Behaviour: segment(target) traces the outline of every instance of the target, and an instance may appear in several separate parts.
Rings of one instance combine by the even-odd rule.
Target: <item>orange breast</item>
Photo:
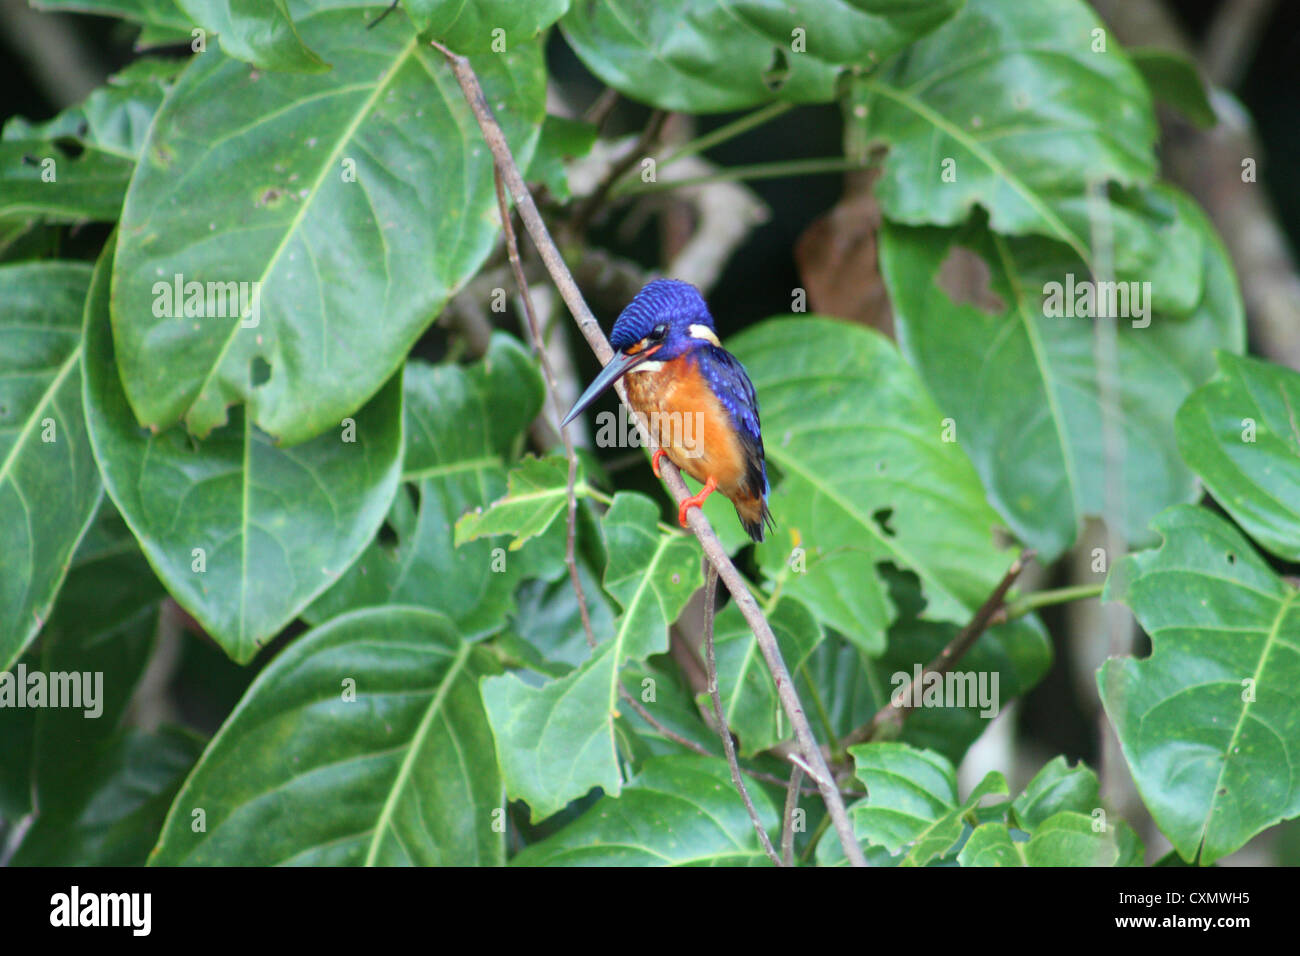
[[[658,442],[676,466],[701,483],[713,476],[721,491],[730,498],[738,491],[745,472],[742,446],[733,429],[729,415],[700,374],[696,365],[684,357],[666,361],[659,370],[629,373],[626,377],[628,399],[634,410],[644,414]]]

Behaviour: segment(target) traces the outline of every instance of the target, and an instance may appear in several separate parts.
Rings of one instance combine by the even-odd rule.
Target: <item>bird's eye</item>
[[[650,337],[654,340],[661,340],[665,338],[668,330],[667,325],[663,323],[658,323],[652,330]]]

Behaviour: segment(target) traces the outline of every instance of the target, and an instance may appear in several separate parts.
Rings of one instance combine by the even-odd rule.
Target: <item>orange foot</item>
[[[652,457],[652,470],[656,478],[662,479],[659,466],[660,459],[664,456],[665,452],[662,448],[654,450]]]
[[[704,501],[718,488],[715,478],[710,476],[699,493],[682,501],[679,507],[679,523],[684,528],[688,527],[687,518],[687,512],[692,507],[702,507]]]

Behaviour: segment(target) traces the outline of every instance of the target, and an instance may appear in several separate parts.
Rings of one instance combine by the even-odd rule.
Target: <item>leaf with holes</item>
[[[1099,322],[1070,308],[1081,300],[1071,291],[1077,277],[1081,296],[1093,288],[1085,266],[1064,246],[1039,240],[1008,239],[975,224],[956,230],[885,226],[880,258],[893,303],[900,346],[934,393],[942,412],[952,418],[955,437],[970,454],[992,501],[1016,533],[1049,560],[1071,545],[1085,516],[1101,514],[1105,505],[1107,448],[1101,379],[1096,359]],[[1211,375],[1214,349],[1242,350],[1244,343],[1243,310],[1230,263],[1203,214],[1186,198],[1171,192],[1183,213],[1205,237],[1201,301],[1190,315],[1174,319],[1159,312],[1119,319],[1115,329],[1115,450],[1123,456],[1119,508],[1126,520],[1122,530],[1130,541],[1149,541],[1148,523],[1159,510],[1197,495],[1195,479],[1180,458],[1169,423],[1191,388]],[[1114,316],[1135,303],[1127,286],[1114,286],[1115,298],[1106,309]]]
[[[142,148],[147,130],[180,66],[177,60],[141,59],[109,78],[107,85],[93,91],[82,104],[65,110],[52,119],[34,124],[18,116],[7,121],[0,136],[0,220],[11,221],[38,216],[47,221],[114,221],[119,217],[129,181]]]
[[[241,414],[200,443],[176,426],[157,435],[137,425],[128,407],[115,358],[108,316],[110,243],[100,258],[86,303],[85,406],[92,446],[109,492],[164,585],[234,660],[244,663],[352,563],[380,525],[397,489],[401,455],[401,376],[397,376],[339,431],[294,448],[280,448]]]
[[[773,486],[770,503],[778,531],[756,550],[765,575],[785,578],[785,592],[805,604],[817,617],[873,656],[883,649],[885,631],[897,615],[876,565],[888,562],[917,574],[927,601],[925,619],[965,623],[992,590],[1014,557],[994,544],[992,531],[1000,522],[986,501],[976,473],[958,444],[944,440],[944,420],[922,384],[888,339],[858,326],[813,317],[767,321],[738,335],[727,344],[747,367],[760,401],[766,455]]]
[[[489,652],[463,641],[447,617],[418,608],[376,608],[345,614],[298,638],[259,675],[210,745],[173,804],[151,864],[254,865],[498,865],[504,862],[505,833],[494,826],[494,812],[505,804],[477,685],[479,678],[496,667]],[[202,808],[207,830],[194,833],[191,814]]]
[[[1222,506],[1250,536],[1277,557],[1300,562],[1300,372],[1255,359],[1220,352],[1218,376],[1189,396],[1177,413],[1175,425],[1179,450]]]
[[[769,866],[742,800],[731,781],[729,769],[722,759],[697,756],[653,757],[617,796],[607,795],[558,833],[525,849],[510,862],[516,866]],[[781,819],[767,795],[760,787],[749,788],[760,821],[775,843]]]
[[[161,429],[181,420],[200,438],[226,421],[228,405],[246,403],[252,423],[288,445],[300,443],[338,425],[392,379],[415,340],[450,297],[483,264],[498,230],[492,162],[473,118],[444,58],[406,29],[364,29],[362,10],[314,9],[296,24],[304,41],[334,66],[324,74],[264,73],[211,51],[192,60],[159,113],[125,202],[113,280],[113,332],[130,406],[140,423]],[[540,47],[534,43],[478,58],[473,64],[521,165],[530,160],[544,113],[544,72]]]
[[[513,673],[484,680],[482,691],[509,797],[528,803],[533,821],[547,818],[596,786],[615,796],[622,786],[614,726],[619,700],[620,670],[627,660],[639,661],[668,649],[668,629],[702,581],[700,548],[696,539],[658,531],[658,511],[652,500],[636,494],[619,493],[602,521],[609,561],[604,578],[605,589],[624,607],[612,637],[597,633],[598,646],[589,659],[570,674],[536,688]],[[528,640],[527,620],[518,622],[522,638]]]
[[[46,262],[0,266],[0,300],[6,304],[0,315],[0,543],[0,672],[8,668],[42,627],[67,572],[68,563],[94,513],[103,489],[87,438],[82,408],[80,370],[83,349],[80,316],[91,272],[81,263]]]
[[[1208,865],[1239,848],[1260,831],[1300,814],[1300,777],[1295,744],[1300,738],[1300,590],[1277,575],[1233,526],[1206,509],[1183,505],[1161,514],[1152,525],[1164,540],[1159,549],[1131,555],[1115,567],[1107,584],[1106,599],[1125,602],[1151,637],[1153,651],[1148,659],[1112,658],[1097,674],[1101,697],[1143,801],[1182,859]]]
[[[799,102],[821,102],[835,99],[837,79],[845,66],[871,67],[935,28],[961,7],[961,0],[851,0],[832,4],[811,0],[776,3],[769,0],[575,0],[569,13],[559,22],[567,40],[584,64],[604,82],[636,99],[664,109],[699,113],[742,109],[778,98]]]

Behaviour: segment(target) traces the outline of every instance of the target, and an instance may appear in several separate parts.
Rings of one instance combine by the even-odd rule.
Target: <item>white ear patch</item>
[[[694,338],[707,341],[716,346],[720,347],[720,341],[713,330],[702,324],[693,324],[689,326],[689,333]]]

